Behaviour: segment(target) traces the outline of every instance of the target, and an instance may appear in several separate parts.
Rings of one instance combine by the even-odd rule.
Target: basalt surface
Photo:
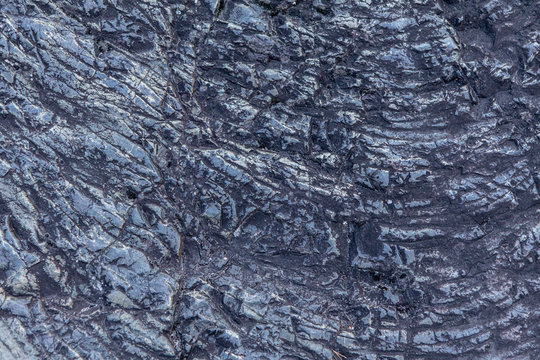
[[[0,3],[0,359],[30,359],[255,359],[540,359],[539,266],[540,218],[540,9],[537,1],[519,0],[382,0],[139,0],[5,0]]]

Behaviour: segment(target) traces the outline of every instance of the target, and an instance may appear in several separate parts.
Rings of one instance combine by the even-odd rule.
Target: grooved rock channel
[[[302,0],[4,0],[0,2],[0,359],[193,359],[289,359],[540,359],[540,206],[540,7],[538,1],[520,0]]]

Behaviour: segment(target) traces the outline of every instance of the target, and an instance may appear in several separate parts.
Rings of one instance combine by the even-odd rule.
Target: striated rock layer
[[[540,8],[537,1],[519,0],[332,0],[4,0],[0,4],[0,359],[468,359],[540,359],[539,267],[540,217]]]

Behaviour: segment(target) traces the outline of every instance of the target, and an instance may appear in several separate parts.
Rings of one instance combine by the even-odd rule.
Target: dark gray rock
[[[76,0],[47,1],[4,0],[0,6],[0,359],[539,359],[539,327],[540,159],[540,9],[535,1],[333,0],[182,0],[178,1]]]

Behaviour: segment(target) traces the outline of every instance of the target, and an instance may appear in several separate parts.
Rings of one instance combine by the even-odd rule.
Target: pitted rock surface
[[[540,9],[537,1],[519,0],[383,0],[140,0],[4,0],[0,10],[0,359],[276,359],[540,359],[540,267]]]

